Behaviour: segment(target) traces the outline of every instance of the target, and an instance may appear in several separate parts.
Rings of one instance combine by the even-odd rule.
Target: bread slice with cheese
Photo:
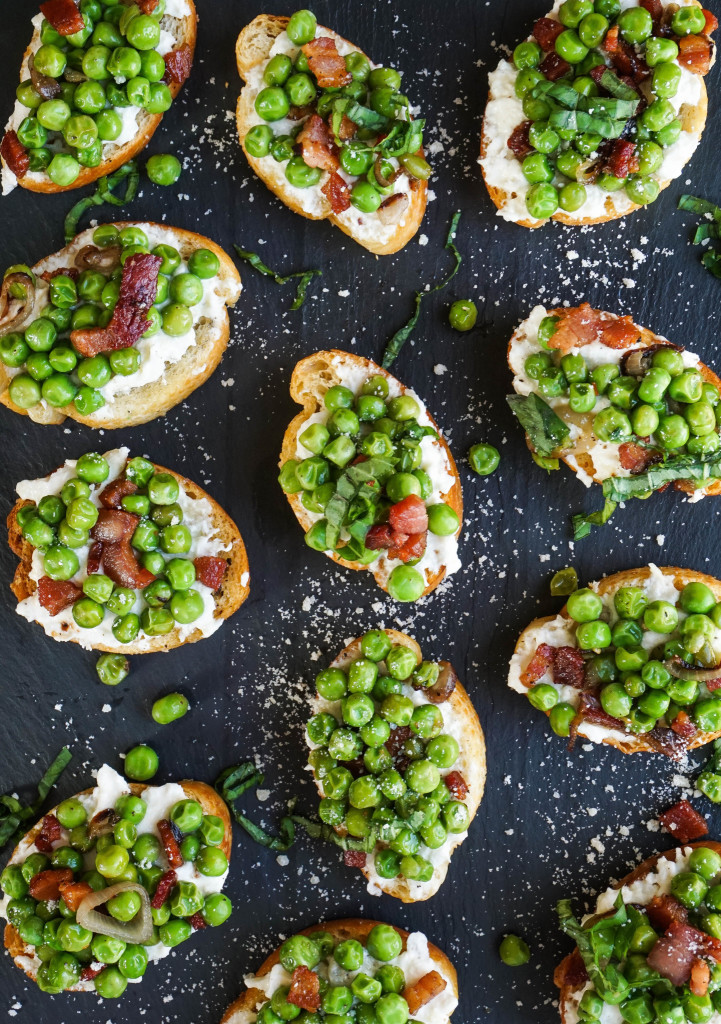
[[[232,826],[227,806],[220,796],[207,783],[191,780],[183,780],[178,783],[186,799],[196,801],[201,805],[204,815],[212,815],[220,818],[224,826],[224,836],[219,847],[230,861],[232,849]],[[7,921],[4,931],[4,945],[16,966],[22,970],[33,982],[43,961],[37,956],[36,948],[24,942],[15,925]],[[13,851],[8,864],[22,863],[32,851],[43,826],[44,817],[27,833]],[[132,795],[141,797],[152,792],[157,792],[159,787],[127,782],[127,789]],[[93,980],[81,980],[68,991],[96,992]],[[95,791],[91,788],[78,793],[75,798],[92,798]],[[54,807],[45,815],[55,815],[58,807]],[[144,831],[141,823],[138,831]],[[107,765],[100,771],[107,771]]]
[[[246,976],[246,984],[251,986],[230,1005],[222,1019],[220,1024],[254,1024],[259,1009],[268,997],[264,991],[252,985],[268,977],[273,969],[281,970],[279,949],[276,949],[263,963],[255,975]],[[319,931],[327,932],[338,942],[352,940],[365,944],[371,931],[380,922],[359,918],[353,918],[321,923],[294,934],[310,936]],[[436,972],[446,984],[443,991],[444,1001],[451,995],[450,1004],[456,1006],[458,997],[458,984],[456,971],[448,957],[436,946],[428,941],[424,964]],[[409,946],[420,933],[410,934],[401,928],[393,926],[404,942],[401,957],[411,961]],[[434,1024],[450,1024],[452,1011],[433,1016]],[[430,1001],[427,1012],[433,1012]],[[406,968],[406,976],[411,972]],[[417,968],[412,973],[419,973]]]
[[[203,281],[204,295],[202,303],[193,308],[193,326],[185,336],[170,338],[160,330],[150,337],[140,339],[135,346],[142,354],[137,372],[127,376],[114,376],[105,388],[107,403],[93,413],[81,415],[72,403],[57,409],[42,401],[26,410],[13,403],[8,391],[14,372],[0,361],[0,401],[14,412],[27,415],[36,423],[59,424],[67,417],[91,427],[107,429],[136,426],[162,416],[185,399],[210,377],[219,364],[228,345],[230,328],[227,308],[235,305],[241,293],[240,275],[229,255],[213,241],[195,232],[150,222],[115,222],[117,230],[139,228],[146,234],[153,248],[159,244],[171,245],[178,251],[184,264],[198,248],[210,250],[217,256],[220,265],[217,276]],[[88,268],[87,253],[94,249],[102,261],[104,250],[93,246],[93,228],[88,228],[77,235],[65,248],[39,261],[31,268],[37,279],[31,300],[36,316],[41,316],[49,301],[49,284],[43,277],[69,269],[76,273]],[[22,304],[15,315],[0,324],[0,333],[5,334],[14,330],[14,320],[28,327],[27,308]]]
[[[528,120],[515,89],[518,72],[513,62],[504,58],[489,76],[489,88],[481,135],[480,166],[491,199],[503,219],[531,229],[541,227],[547,220],[535,218],[526,208],[526,196],[531,186],[523,173],[520,161],[508,145],[508,141],[515,129]],[[681,124],[681,135],[678,141],[667,149],[662,164],[652,175],[662,191],[679,177],[700,143],[707,119],[708,97],[703,77],[680,65],[681,76],[678,92],[670,101]],[[568,212],[560,208],[550,218],[570,226],[596,224],[620,218],[641,208],[623,191],[606,192],[593,179],[586,182],[587,198],[578,211]],[[667,18],[679,6],[703,7],[699,0],[684,0],[680,5],[670,0],[661,0]],[[563,0],[557,0],[546,18],[558,22],[558,13]],[[652,100],[649,79],[641,83],[644,100]],[[599,48],[599,64],[604,57]]]
[[[469,828],[477,812],[483,796],[486,779],[486,751],[485,738],[477,713],[466,691],[447,662],[441,662],[441,668],[452,674],[456,684],[447,699],[436,705],[443,715],[444,723],[442,731],[456,737],[461,751],[451,770],[461,774],[469,792],[463,799],[469,811]],[[445,880],[453,853],[465,840],[467,833],[460,834],[449,833],[443,846],[432,851],[433,877],[427,882],[412,881],[400,875],[391,879],[381,877],[375,869],[373,855],[369,854],[360,870],[369,882],[369,891],[376,893],[380,891],[405,903],[424,901],[435,895]],[[333,661],[330,667],[347,670],[350,664],[362,657],[361,642],[359,638],[351,642]],[[392,629],[384,630],[392,644],[410,648],[419,664],[422,660],[421,647],[412,637]],[[315,694],[311,701],[314,714],[330,710],[328,702]],[[322,780],[316,779],[319,796],[323,797]],[[430,852],[422,847],[422,856],[427,857]]]
[[[272,52],[298,52],[285,33],[289,18],[262,13],[243,28],[236,41],[236,60],[239,74],[244,83],[236,108],[236,120],[239,139],[249,164],[258,176],[283,203],[296,213],[313,220],[328,220],[359,244],[377,255],[392,254],[405,246],[416,233],[422,221],[427,201],[427,182],[419,181],[415,189],[407,189],[408,206],[399,222],[384,222],[382,212],[364,214],[353,207],[337,214],[333,212],[330,202],[321,191],[327,172],[317,186],[302,189],[291,186],[285,176],[283,164],[274,160],[272,156],[258,158],[249,154],[245,146],[245,136],[253,126],[263,122],[256,113],[254,104],[258,94],[264,86],[263,73]],[[356,47],[332,30],[319,26],[316,34],[333,38],[341,55],[357,51]]]
[[[655,729],[647,733],[633,733],[623,719],[615,720],[599,711],[598,693],[602,685],[576,687],[559,682],[554,677],[555,666],[550,664],[540,676],[532,667],[534,657],[540,646],[579,649],[575,633],[577,624],[570,616],[565,605],[558,614],[534,619],[522,632],[516,644],[509,668],[508,683],[510,688],[521,694],[527,694],[532,686],[547,682],[559,689],[560,700],[569,702],[580,711],[571,732],[595,743],[609,744],[626,754],[661,752],[678,759],[688,750],[697,748],[721,737],[721,729],[711,733],[693,728],[681,744],[681,735],[670,728]],[[638,587],[644,590],[647,601],[677,601],[681,590],[690,583],[700,583],[709,588],[717,602],[721,602],[721,581],[705,573],[678,567],[659,567],[651,565],[615,573],[589,585],[590,589],[600,597],[604,606],[600,617],[612,626],[621,618],[614,609],[614,596],[622,587]],[[713,695],[705,685],[705,681],[721,674],[721,670],[695,669],[680,665],[682,679],[696,678],[699,682],[696,703]],[[656,661],[652,650],[676,634],[662,635],[645,630],[642,644]],[[583,711],[582,702],[588,696],[594,696],[594,707],[588,712]],[[683,713],[692,717],[694,704],[682,706]],[[590,650],[583,652],[587,661],[597,652]],[[721,630],[717,638],[721,656]]]
[[[2,159],[2,174],[3,194],[7,194],[18,184],[27,190],[40,193],[58,193],[80,188],[112,173],[139,153],[149,142],[163,118],[163,113],[152,114],[137,106],[131,136],[126,140],[124,130],[117,142],[107,141],[103,145],[101,162],[95,167],[81,167],[79,175],[70,186],[58,185],[50,179],[45,171],[29,171],[18,179],[6,162]],[[170,0],[160,21],[161,39],[159,50],[162,56],[181,47],[188,50],[191,62],[194,54],[197,32],[197,14],[193,0]],[[43,15],[36,15],[32,20],[34,31],[21,63],[19,79],[21,83],[30,78],[29,62],[41,45],[40,33]],[[24,118],[34,113],[17,100],[5,130],[16,130]],[[183,83],[172,81],[167,85],[174,100]]]
[[[311,417],[315,421],[327,413],[324,404],[325,392],[341,383],[355,392],[368,377],[378,375],[385,377],[389,386],[389,397],[410,394],[421,407],[420,419],[438,433],[437,439],[425,438],[422,445],[426,450],[430,476],[434,464],[442,466],[443,480],[437,500],[447,503],[462,521],[463,506],[460,480],[453,456],[437,425],[418,395],[370,359],[338,350],[325,350],[302,359],[295,367],[290,382],[290,396],[304,408],[290,423],[284,435],[279,463],[281,467],[289,460],[304,456],[299,438]],[[431,543],[417,568],[425,574],[425,596],[436,589],[449,571],[456,571],[460,566],[454,547],[462,528],[460,524],[454,537],[437,538],[436,549]],[[340,565],[355,570],[371,571],[379,587],[386,591],[391,562],[383,556],[370,565],[344,559],[339,551],[325,551],[327,555]],[[301,493],[287,493],[287,498],[300,525],[306,533],[319,517],[303,506]],[[444,542],[451,542],[452,552]]]
[[[248,596],[250,575],[247,554],[240,532],[232,519],[204,489],[176,472],[156,465],[157,472],[170,473],[179,483],[181,508],[185,503],[185,519],[191,521],[199,516],[203,525],[187,557],[195,558],[197,545],[202,544],[202,554],[225,559],[227,567],[219,589],[203,593],[206,609],[197,624],[177,625],[168,634],[153,636],[142,633],[131,643],[119,643],[108,628],[114,616],[106,615],[101,636],[95,636],[95,629],[83,629],[74,622],[71,605],[52,617],[40,604],[38,598],[38,579],[43,571],[34,548],[23,537],[17,513],[31,501],[21,496],[8,515],[8,544],[19,561],[10,587],[18,602],[17,612],[24,617],[41,624],[47,635],[57,640],[73,642],[90,649],[127,655],[168,651],[211,635],[241,606]],[[29,484],[35,493],[58,493],[76,463],[71,460],[54,474],[37,481],[25,481],[18,485],[18,491],[26,495],[30,492],[24,485]],[[123,474],[129,449],[118,449],[105,454],[111,462],[111,475],[90,494],[94,504],[99,505],[99,495],[103,488]],[[87,573],[87,553],[81,561],[77,582],[80,586]],[[47,491],[41,486],[47,482]]]

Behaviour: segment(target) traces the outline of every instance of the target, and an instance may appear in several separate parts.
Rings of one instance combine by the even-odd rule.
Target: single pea
[[[286,116],[290,108],[290,101],[284,90],[278,87],[266,87],[259,92],[254,103],[256,112],[264,121],[271,122],[279,120]]]
[[[402,602],[414,602],[422,596],[425,590],[425,581],[423,575],[416,569],[407,565],[395,566],[388,577],[387,586],[389,595],[395,600]]]
[[[667,634],[672,632],[678,627],[678,612],[674,605],[669,602],[661,600],[657,600],[648,604],[644,612],[643,617],[644,624],[646,628],[655,632]]]
[[[526,942],[520,937],[513,934],[507,934],[502,940],[499,949],[499,954],[503,963],[512,967],[521,966],[527,963],[530,959],[530,951]]]
[[[632,703],[632,699],[627,693],[622,685],[617,683],[611,683],[604,687],[601,692],[600,697],[601,703],[604,710],[608,714],[615,718],[620,719],[626,717],[631,709]]]
[[[470,465],[473,471],[479,475],[484,476],[491,474],[498,468],[500,461],[500,453],[495,447],[487,443],[479,443],[472,446],[468,456]]]
[[[189,271],[197,277],[203,280],[214,278],[218,273],[220,266],[220,260],[214,251],[206,248],[195,249],[188,260]]]
[[[531,687],[527,692],[528,699],[532,706],[543,711],[550,711],[557,704],[559,697],[558,691],[555,686],[548,684],[538,684]]]
[[[674,14],[671,23],[671,27],[674,34],[680,36],[703,33],[705,26],[705,16],[702,9],[689,6],[687,7],[680,7]]]
[[[164,186],[171,185],[178,181],[182,169],[181,164],[177,157],[171,154],[155,154],[148,159],[146,163],[146,173],[148,177],[153,183]]]
[[[673,876],[671,880],[671,892],[684,906],[693,909],[699,906],[708,890],[708,885],[702,876],[693,871],[685,871]]]
[[[456,330],[463,332],[469,331],[475,326],[477,319],[477,308],[475,304],[472,300],[457,300],[451,306],[449,310],[449,320],[450,326]]]
[[[127,777],[136,781],[145,781],[153,777],[157,772],[159,765],[159,759],[157,753],[147,745],[139,745],[128,751],[125,759],[124,772]]]
[[[560,702],[550,709],[549,721],[553,732],[560,736],[565,737],[569,736],[572,723],[577,714],[577,710],[569,703],[564,702]]]
[[[294,13],[289,20],[286,29],[288,36],[293,44],[299,47],[308,43],[315,38],[317,23],[315,16],[310,10],[302,9]]]
[[[367,951],[374,959],[384,962],[391,961],[401,954],[403,944],[401,937],[395,929],[389,925],[377,925],[369,932],[366,942]]]

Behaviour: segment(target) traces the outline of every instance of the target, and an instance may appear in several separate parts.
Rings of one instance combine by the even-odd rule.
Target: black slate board
[[[708,79],[713,111],[702,146],[684,175],[648,211],[582,232],[553,226],[531,233],[496,219],[476,163],[487,73],[545,9],[540,1],[392,0],[314,3],[319,20],[405,72],[404,87],[428,118],[436,178],[422,233],[398,256],[376,259],[326,224],[306,222],[283,207],[249,171],[237,143],[233,112],[239,88],[232,47],[238,30],[259,11],[249,0],[199,0],[199,43],[193,75],[148,149],[181,155],[187,167],[177,186],[164,190],[145,181],[127,217],[164,220],[209,234],[228,249],[237,241],[280,270],[322,266],[301,312],[289,312],[294,286],[279,287],[242,265],[244,291],[232,317],[232,345],[215,377],[163,421],[101,437],[84,427],[42,428],[2,410],[1,514],[11,508],[16,480],[45,474],[68,457],[125,444],[200,481],[237,520],[249,549],[252,595],[234,619],[210,640],[166,655],[133,659],[131,676],[115,690],[97,683],[93,655],[52,641],[16,615],[8,585],[16,560],[0,543],[0,791],[25,790],[65,742],[76,753],[57,798],[84,788],[102,760],[121,769],[120,754],[138,742],[150,742],[161,755],[158,783],[185,776],[212,781],[224,766],[254,756],[267,773],[268,802],[245,798],[250,813],[270,827],[291,794],[306,811],[314,807],[314,787],[303,767],[305,701],[315,673],[354,635],[380,624],[408,630],[432,657],[452,658],[477,706],[487,737],[489,766],[486,795],[468,841],[455,855],[446,884],[434,901],[409,907],[368,896],[361,877],[341,865],[337,852],[301,838],[284,865],[237,830],[229,892],[237,910],[225,928],[207,931],[149,972],[114,1005],[80,995],[45,997],[5,959],[0,966],[0,1013],[33,1024],[172,1022],[213,1024],[242,988],[242,978],[292,929],[339,916],[361,915],[423,930],[456,961],[462,991],[457,1024],[550,1024],[558,1019],[551,971],[570,945],[557,931],[553,906],[560,896],[589,897],[644,856],[673,844],[654,823],[659,809],[678,799],[690,772],[658,756],[629,758],[585,743],[569,755],[538,714],[504,684],[516,634],[536,614],[555,610],[547,586],[552,571],[572,562],[584,580],[653,560],[721,574],[718,503],[685,504],[669,492],[619,511],[611,525],[573,548],[568,515],[601,502],[566,471],[547,476],[533,465],[503,397],[510,388],[505,356],[508,335],[536,302],[580,301],[627,314],[716,363],[720,285],[703,271],[688,240],[691,218],[674,211],[681,191],[714,194],[721,137],[718,67]],[[466,259],[450,289],[426,303],[418,329],[394,370],[421,393],[450,438],[463,477],[466,517],[461,553],[465,567],[443,590],[413,609],[387,600],[366,575],[344,572],[307,547],[274,478],[285,423],[296,411],[287,394],[295,360],[321,347],[341,346],[378,359],[388,336],[407,319],[418,283],[435,281],[450,265],[442,243],[453,210],[464,211],[457,242]],[[35,196],[19,189],[0,203],[3,266],[40,257],[62,246],[62,221],[73,197]],[[0,120],[12,104],[17,68],[36,6],[22,0],[0,32]],[[156,727],[148,712],[156,696],[177,688],[189,695],[193,711],[172,727]],[[488,439],[502,450],[501,470],[489,479],[473,477],[463,459],[471,442]],[[504,931],[523,933],[533,949],[530,966],[512,971],[496,955]],[[449,330],[447,302],[470,295],[480,306],[479,326],[467,336]],[[292,13],[293,4],[279,0],[272,13]]]

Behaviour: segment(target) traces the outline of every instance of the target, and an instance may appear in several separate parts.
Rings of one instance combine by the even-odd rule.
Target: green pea
[[[550,684],[539,684],[530,688],[527,693],[528,699],[532,706],[543,711],[550,711],[557,703],[559,698],[558,689]]]
[[[500,452],[493,446],[486,443],[480,443],[472,446],[468,456],[470,465],[473,471],[479,475],[484,476],[491,474],[498,468],[500,461]]]
[[[560,702],[551,708],[549,716],[549,721],[553,732],[560,736],[565,737],[569,736],[571,725],[576,716],[577,712],[575,708],[570,704],[565,702]]]
[[[700,8],[690,7],[680,7],[674,14],[671,22],[671,26],[673,33],[679,36],[685,36],[691,34],[703,33],[705,26],[705,15]]]
[[[135,781],[146,781],[156,775],[159,765],[159,759],[157,753],[147,745],[139,745],[128,751],[125,759],[124,772],[127,777]]]
[[[102,654],[98,659],[96,666],[96,670],[100,681],[107,685],[115,686],[122,682],[128,676],[130,669],[129,660],[121,654]]]
[[[530,951],[526,942],[518,936],[512,934],[508,934],[502,939],[499,949],[499,955],[504,964],[513,967],[521,966],[527,963],[530,959]]]
[[[168,154],[155,154],[149,158],[146,164],[146,173],[151,181],[156,184],[164,186],[171,185],[178,181],[182,169],[180,161],[174,155]]]
[[[410,602],[418,600],[423,594],[425,590],[425,580],[421,573],[413,567],[406,565],[402,565],[394,568],[390,574],[387,582],[388,592],[393,599],[402,602]]]
[[[541,61],[542,57],[542,51],[539,45],[534,41],[523,42],[516,46],[513,55],[513,61],[516,67],[519,71],[526,70],[530,68],[536,68]]]
[[[611,683],[603,688],[600,695],[601,704],[606,713],[617,719],[625,718],[630,712],[632,705],[632,699],[621,684],[615,683]]]
[[[548,182],[552,181],[554,173],[552,165],[545,154],[537,152],[529,155],[522,161],[522,170],[526,180],[533,184],[541,182]]]
[[[382,200],[381,194],[370,183],[361,181],[353,186],[350,197],[350,201],[356,208],[365,213],[374,213],[379,207]]]
[[[626,182],[625,189],[627,194],[632,201],[638,205],[646,205],[652,202],[657,198],[660,191],[660,186],[657,180],[651,177],[639,177],[631,179]]]

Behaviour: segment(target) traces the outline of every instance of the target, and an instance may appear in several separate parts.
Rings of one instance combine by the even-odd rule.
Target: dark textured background
[[[230,923],[188,942],[112,1005],[84,995],[44,996],[6,958],[0,965],[0,1011],[28,1024],[171,1022],[213,1024],[281,935],[326,918],[364,914],[425,931],[456,961],[462,991],[457,1024],[550,1024],[557,1019],[551,969],[570,945],[557,931],[553,906],[561,895],[589,896],[641,857],[671,844],[654,825],[658,810],[678,798],[690,771],[658,756],[628,757],[587,744],[569,755],[538,714],[504,685],[516,633],[538,612],[556,608],[547,591],[551,572],[572,562],[585,580],[652,560],[720,573],[718,503],[685,504],[671,492],[629,507],[575,549],[569,540],[569,513],[601,503],[566,471],[548,477],[533,465],[502,397],[510,389],[504,351],[511,331],[536,302],[579,301],[627,314],[716,362],[720,284],[704,272],[689,241],[690,218],[674,211],[680,191],[695,190],[718,199],[718,67],[709,79],[714,121],[687,173],[649,209],[618,222],[576,232],[554,225],[532,233],[496,219],[476,165],[487,72],[545,10],[542,0],[317,1],[316,15],[372,55],[405,71],[404,88],[427,116],[436,176],[422,234],[396,256],[376,259],[327,224],[304,221],[286,209],[250,174],[237,143],[232,113],[239,88],[233,53],[235,35],[259,10],[248,0],[202,0],[194,73],[151,143],[150,152],[176,152],[186,167],[178,185],[164,190],[145,181],[127,217],[161,220],[207,233],[228,249],[236,241],[281,270],[322,266],[302,312],[289,312],[292,293],[241,266],[244,290],[232,318],[232,343],[215,377],[162,421],[101,437],[82,426],[40,427],[1,409],[1,514],[11,508],[16,480],[46,474],[67,457],[124,443],[202,483],[237,520],[249,550],[252,596],[229,624],[205,642],[170,653],[136,658],[124,685],[107,690],[95,679],[94,655],[55,642],[16,615],[8,588],[16,559],[0,545],[0,789],[26,793],[64,742],[76,755],[57,792],[62,798],[90,784],[90,770],[105,760],[121,769],[121,753],[141,740],[152,744],[162,757],[158,783],[184,776],[212,781],[224,766],[254,756],[266,771],[267,803],[246,796],[248,811],[271,826],[292,794],[308,812],[314,806],[314,787],[303,767],[305,701],[315,673],[352,637],[379,624],[408,629],[432,658],[451,657],[477,705],[489,746],[487,793],[467,842],[455,856],[445,886],[431,902],[411,907],[367,896],[361,877],[341,865],[338,853],[301,838],[285,866],[238,831],[227,891],[237,908]],[[419,391],[450,438],[463,478],[466,518],[461,548],[464,569],[417,607],[393,605],[364,574],[344,572],[307,547],[275,480],[277,455],[286,423],[295,411],[287,392],[295,360],[321,347],[346,347],[373,358],[411,311],[412,291],[449,268],[442,242],[453,210],[464,210],[457,242],[465,260],[450,289],[428,301],[414,337],[395,365],[396,374]],[[62,217],[77,196],[37,196],[19,189],[0,203],[3,265],[34,260],[62,246]],[[22,0],[0,32],[0,120],[10,108],[34,4]],[[174,726],[156,727],[148,711],[157,695],[178,688],[190,696],[192,711]],[[471,442],[488,439],[502,450],[501,470],[486,480],[470,474],[464,456]],[[497,959],[497,941],[506,930],[524,934],[532,949],[530,966],[512,971]],[[447,303],[471,295],[479,305],[479,326],[468,335],[456,334],[447,327]],[[291,14],[294,5],[283,0],[270,11]]]

